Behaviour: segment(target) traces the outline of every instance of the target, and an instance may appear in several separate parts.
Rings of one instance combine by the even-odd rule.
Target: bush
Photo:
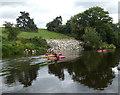
[[[14,26],[15,25],[9,22],[5,22],[4,26],[5,26],[4,32],[9,35],[7,36],[8,40],[16,40],[17,37],[20,32],[18,28]]]
[[[49,46],[46,41],[47,40],[42,39],[38,37],[34,37],[36,38],[25,39],[21,38],[23,39],[19,39],[16,41],[8,41],[7,39],[3,39],[2,49],[3,55],[3,56],[10,55],[16,55],[23,54],[23,53],[25,49],[32,50],[33,50],[33,49],[38,51],[39,54],[42,54],[46,52],[46,51],[49,47]]]
[[[115,49],[117,47],[115,45],[111,44],[109,46],[108,44],[108,49]]]
[[[40,47],[49,48],[50,47],[47,43],[45,39],[40,38],[42,37],[37,37],[36,35],[36,37],[28,39],[22,39],[22,42],[26,44],[27,43],[31,43],[35,45],[35,47]]]
[[[3,56],[9,55],[13,55],[22,54],[24,50],[23,44],[19,41],[13,41],[9,42],[5,41],[7,42],[4,41],[3,45],[2,43],[2,50]]]
[[[103,43],[100,48],[107,49],[115,49],[117,47],[115,45],[111,44]]]
[[[88,27],[85,29],[85,34],[83,35],[84,45],[83,45],[85,49],[92,49],[99,48],[102,43],[102,41],[100,37],[94,28]]]
[[[46,48],[42,47],[38,47],[40,48],[37,48],[38,52],[38,54],[42,54],[46,53]]]
[[[35,45],[32,43],[27,43],[24,45],[24,49],[29,49],[30,50],[35,49]]]
[[[13,46],[13,52],[15,55],[22,54],[23,54],[24,48],[24,44],[19,41],[15,41],[12,46]]]
[[[59,25],[56,29],[55,31],[61,33],[65,33],[66,29],[66,26],[64,25]]]
[[[117,32],[117,30],[114,34],[113,44],[118,48],[120,48],[120,32]]]

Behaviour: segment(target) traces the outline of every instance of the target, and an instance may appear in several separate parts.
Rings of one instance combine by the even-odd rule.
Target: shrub
[[[50,47],[47,43],[45,39],[40,38],[42,37],[37,37],[36,35],[36,37],[28,39],[22,39],[22,42],[26,44],[27,43],[31,43],[35,45],[35,47],[40,47],[49,48]]]
[[[111,44],[108,46],[108,49],[115,49],[117,47],[115,45]]]
[[[8,42],[7,41],[3,43],[2,46],[2,50],[3,56],[9,55],[13,55],[22,54],[24,49],[23,44],[22,43],[18,41],[14,41]]]
[[[99,48],[102,43],[102,41],[100,37],[94,28],[88,27],[85,29],[85,34],[83,35],[84,45],[83,45],[85,49],[90,49]]]
[[[35,45],[32,43],[27,43],[24,45],[24,49],[31,49],[29,50],[35,49]]]
[[[103,43],[100,48],[107,49],[115,49],[117,47],[115,45],[111,44]]]
[[[42,39],[43,38],[37,37],[28,39],[20,38],[22,39],[17,39],[17,41],[10,41],[7,39],[2,37],[3,44],[2,45],[2,50],[3,56],[12,55],[16,55],[23,54],[23,53],[25,49],[32,50],[33,50],[33,49],[38,51],[39,54],[41,54],[45,53],[48,48],[51,47],[47,44],[46,40]]]
[[[38,50],[38,54],[43,54],[47,51],[46,50],[44,47],[40,47],[36,49]]]
[[[9,22],[5,22],[5,24],[3,24],[5,27],[4,32],[9,35],[7,36],[8,38],[8,40],[16,40],[17,37],[20,32],[18,28],[14,26],[15,25]]]

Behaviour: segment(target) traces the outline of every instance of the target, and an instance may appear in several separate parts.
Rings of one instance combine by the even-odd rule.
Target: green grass
[[[63,34],[49,31],[45,29],[39,29],[38,33],[28,32],[21,32],[18,36],[18,38],[32,38],[36,36],[42,37],[44,39],[74,39],[74,38]],[[1,35],[5,38],[7,38],[7,34],[5,33],[3,33],[2,29],[4,28],[0,27],[0,35]]]
[[[45,39],[75,39],[72,37],[70,37],[60,33],[56,33],[54,32],[48,31],[45,29],[39,29],[38,33],[24,32],[22,32],[17,36],[21,38],[21,37],[26,38],[32,38],[36,36],[39,36]]]

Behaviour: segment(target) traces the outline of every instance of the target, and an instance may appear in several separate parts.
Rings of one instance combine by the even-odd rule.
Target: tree
[[[70,35],[71,33],[71,22],[72,21],[68,20],[65,27],[66,29],[65,33]]]
[[[103,36],[105,32],[106,34],[106,30],[101,31],[101,29],[103,29],[105,23],[107,23],[111,25],[113,20],[111,19],[113,18],[109,17],[109,13],[108,11],[104,11],[104,9],[100,7],[94,7],[90,8],[87,10],[72,17],[71,17],[70,21],[72,22],[70,22],[71,28],[71,33],[75,35],[76,33],[77,38],[81,39],[79,38],[84,34],[85,30],[85,27],[91,27],[96,28],[96,30],[99,34],[100,32],[101,37],[104,38]]]
[[[56,33],[56,31],[60,24],[61,26],[62,24],[62,17],[60,16],[58,17],[57,17],[54,19],[52,19],[54,20],[46,24],[47,30],[51,31],[55,31]]]
[[[21,14],[21,16],[20,16],[16,19],[17,23],[17,28],[18,26],[21,30],[26,31],[33,32],[37,32],[38,30],[37,26],[35,25],[34,20],[29,17],[29,13],[24,11],[25,12],[20,12]]]
[[[56,28],[56,32],[63,33],[65,33],[66,29],[66,25],[60,25]]]
[[[8,40],[14,40],[18,37],[17,36],[20,32],[18,28],[14,26],[15,25],[10,22],[5,21],[5,24],[3,24],[5,27],[5,33],[9,34],[8,35]]]
[[[84,43],[84,47],[87,49],[99,48],[102,43],[102,41],[100,37],[96,31],[95,28],[87,27],[85,30],[85,34],[83,35]]]
[[[117,47],[120,48],[120,22],[119,22],[115,24],[113,24],[114,34],[113,38],[114,36],[113,40],[113,44]]]

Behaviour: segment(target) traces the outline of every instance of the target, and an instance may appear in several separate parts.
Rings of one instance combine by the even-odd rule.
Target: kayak
[[[59,56],[59,58],[56,57],[48,58],[48,60],[55,60],[59,59],[60,60],[66,58],[65,56]]]
[[[48,60],[55,60],[59,59],[60,60],[66,58],[66,56],[59,56],[59,58],[56,57],[48,58]]]
[[[57,53],[57,55],[62,55],[62,53]]]
[[[41,58],[53,57],[55,56],[52,54],[50,55],[41,56]],[[62,53],[57,53],[57,55],[62,55]]]
[[[108,50],[99,50],[96,52],[106,52]]]
[[[55,56],[53,55],[48,55],[44,56],[41,56],[42,58],[53,57]]]

